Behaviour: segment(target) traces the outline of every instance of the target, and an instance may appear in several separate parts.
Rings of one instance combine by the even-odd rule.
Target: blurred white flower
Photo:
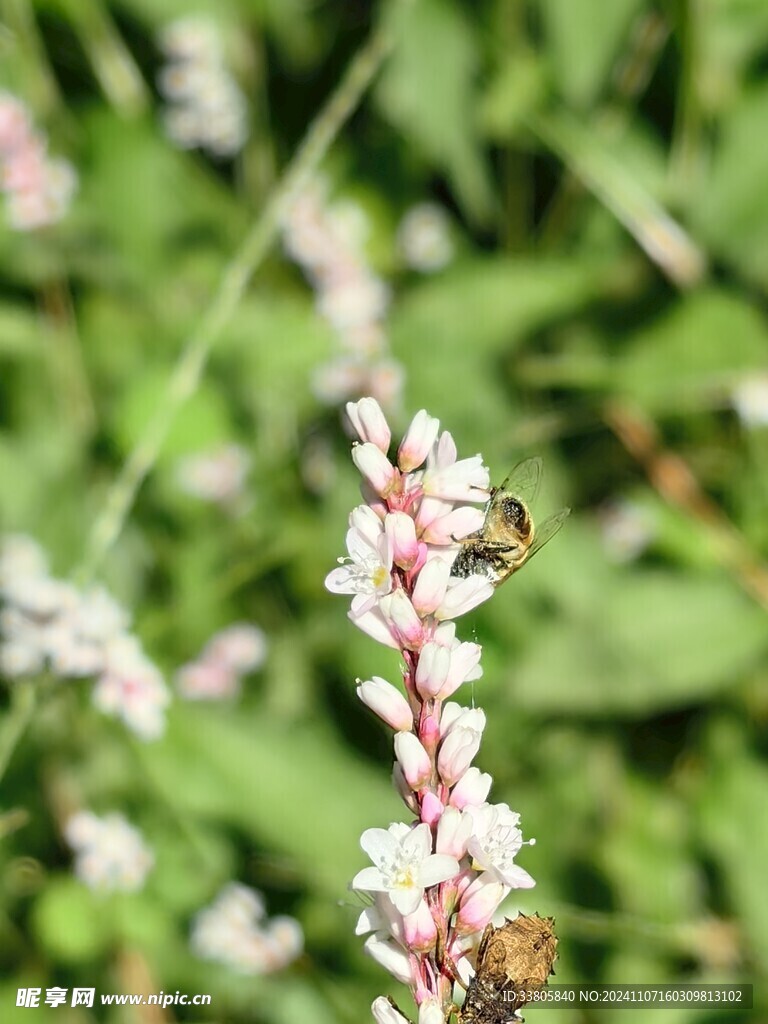
[[[742,423],[747,427],[761,427],[768,426],[768,373],[756,373],[745,378],[733,389],[732,398],[734,407]]]
[[[251,462],[250,457],[244,448],[236,444],[225,444],[210,450],[186,456],[180,460],[177,466],[177,481],[180,488],[186,493],[201,500],[224,505],[230,504],[237,500],[243,493]]]
[[[208,642],[198,658],[182,666],[176,676],[177,688],[181,696],[189,700],[209,700],[224,699],[234,696],[239,692],[242,676],[257,670],[264,662],[267,652],[267,640],[262,630],[250,623],[236,623],[215,634]]]
[[[163,113],[163,120],[167,136],[182,149],[201,148],[218,157],[232,157],[241,150],[248,137],[248,112],[245,97],[226,67],[221,42],[214,24],[204,19],[184,18],[170,24],[161,33],[159,41],[168,61],[159,74],[157,86],[168,104]]]
[[[80,811],[69,818],[64,829],[65,839],[75,853],[75,874],[90,888],[106,892],[119,891],[136,891],[142,888],[146,877],[154,863],[154,856],[144,842],[140,832],[119,813],[111,813],[101,818],[88,811]]]
[[[315,370],[312,383],[314,393],[322,402],[334,405],[368,393],[387,406],[397,405],[402,391],[403,368],[388,357],[388,344],[384,323],[390,300],[390,289],[369,265],[364,252],[364,245],[369,233],[369,221],[362,207],[350,201],[329,202],[325,182],[314,178],[296,199],[283,220],[283,238],[286,252],[302,269],[315,290],[318,313],[333,327],[341,352]]]
[[[231,883],[224,888],[211,906],[200,911],[193,921],[191,941],[193,951],[202,958],[219,962],[239,972],[249,974],[266,974],[282,969],[298,957],[303,950],[303,932],[297,920],[286,916],[266,918],[263,899],[259,893],[239,883]]]
[[[438,271],[448,264],[454,256],[454,247],[451,235],[449,218],[441,206],[434,203],[425,202],[412,207],[404,216],[398,228],[398,245],[405,264],[412,269],[425,273]]]
[[[42,133],[34,129],[29,112],[21,101],[7,93],[0,92],[0,189],[5,193],[8,222],[13,230],[27,231],[45,227],[58,222],[67,212],[77,188],[78,180],[74,167],[67,160],[49,157],[47,150],[47,140]]]
[[[165,728],[165,710],[171,698],[159,669],[145,656],[137,639],[128,635],[120,635],[106,644],[103,670],[97,681],[92,694],[93,703],[102,712],[122,720],[127,727],[142,739],[153,740],[161,737]]]
[[[601,538],[605,551],[614,562],[623,563],[632,561],[642,554],[655,537],[656,526],[650,510],[632,501],[622,499],[606,503],[598,511],[598,522]]]

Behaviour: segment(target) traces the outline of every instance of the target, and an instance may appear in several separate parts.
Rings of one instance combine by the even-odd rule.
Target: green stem
[[[0,780],[2,780],[8,765],[19,742],[23,736],[31,720],[37,704],[37,690],[34,684],[30,682],[16,682],[11,685],[11,699],[10,708],[0,736]]]
[[[81,573],[86,578],[91,578],[119,536],[137,493],[153,466],[178,411],[196,390],[212,348],[237,307],[254,272],[264,259],[277,235],[282,217],[315,171],[341,129],[357,106],[393,45],[390,34],[381,23],[353,60],[344,77],[311,126],[282,178],[233,259],[226,269],[210,304],[185,344],[169,379],[162,401],[111,487],[90,534]]]
[[[105,95],[119,113],[129,117],[141,113],[149,103],[149,94],[139,69],[106,8],[97,0],[66,0],[65,9],[93,66],[94,72]]]

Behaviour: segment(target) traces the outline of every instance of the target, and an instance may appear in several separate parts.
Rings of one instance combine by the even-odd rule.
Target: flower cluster
[[[390,300],[389,289],[368,265],[363,251],[369,224],[361,207],[350,203],[329,203],[325,183],[316,179],[309,184],[293,203],[283,222],[283,238],[287,253],[303,270],[316,292],[318,312],[333,327],[341,352],[316,372],[313,385],[316,396],[329,404],[336,404],[352,396],[369,393],[386,407],[397,407],[403,386],[403,367],[391,358],[384,323]]]
[[[481,677],[480,645],[458,640],[453,620],[492,596],[494,586],[484,577],[453,578],[450,571],[460,540],[481,527],[489,491],[488,472],[479,455],[459,460],[452,436],[423,410],[414,417],[391,463],[389,456],[391,432],[379,405],[370,397],[347,405],[347,414],[358,440],[351,455],[363,478],[362,491],[365,501],[350,514],[346,559],[325,580],[328,590],[352,597],[349,615],[355,625],[402,655],[404,692],[380,677],[358,682],[358,698],[394,731],[394,784],[414,820],[364,831],[360,844],[373,863],[356,874],[351,886],[371,899],[358,921],[358,934],[368,934],[365,950],[399,980],[411,988],[420,1009],[420,1023],[447,1020],[455,979],[466,985],[471,974],[471,957],[481,932],[510,890],[534,886],[533,878],[515,862],[523,843],[519,816],[505,804],[487,802],[492,778],[474,766],[486,721],[482,709],[466,707],[450,699],[463,683]],[[387,1000],[376,1000],[373,1012],[380,1024],[392,1024],[400,1019]]]
[[[75,873],[89,888],[106,892],[140,890],[154,863],[154,857],[144,842],[140,832],[119,813],[111,813],[101,818],[89,811],[79,811],[69,818],[64,829],[65,840],[76,853]]]
[[[235,444],[226,444],[206,451],[184,456],[175,468],[178,485],[182,491],[203,501],[225,506],[233,506],[243,495],[246,481],[251,464],[250,456],[242,446]]]
[[[197,914],[192,929],[192,948],[200,958],[216,961],[245,974],[267,974],[281,969],[296,959],[303,950],[303,934],[299,923],[291,917],[281,916],[267,919],[263,899],[258,892],[239,883],[230,883],[219,894],[214,903]]]
[[[435,203],[424,202],[411,207],[404,216],[398,228],[398,246],[404,263],[410,268],[422,273],[433,273],[444,268],[454,257],[454,247],[451,235],[449,219],[443,208]]]
[[[214,25],[205,19],[184,18],[167,25],[158,41],[168,61],[159,75],[159,90],[169,104],[164,112],[164,122],[167,134],[174,143],[185,149],[202,148],[216,157],[231,157],[241,150],[248,136],[248,113],[245,98],[225,65],[221,42]]]
[[[51,157],[47,150],[47,140],[41,132],[35,129],[28,109],[19,99],[7,93],[0,93],[0,188],[6,196],[7,215],[10,226],[17,231],[29,231],[49,226],[61,220],[68,210],[77,186],[77,176],[71,164],[64,159]]]
[[[197,659],[182,666],[177,675],[177,689],[181,696],[189,700],[213,700],[231,698],[238,694],[243,676],[255,671],[264,663],[267,651],[267,643],[264,633],[255,625],[247,623],[238,623],[216,633],[209,641]]]
[[[101,587],[81,589],[50,574],[44,552],[30,537],[10,534],[0,543],[0,595],[3,605],[0,615],[0,672],[11,679],[47,670],[59,678],[97,677],[92,696],[95,706],[104,713],[121,719],[128,728],[144,739],[156,739],[164,731],[165,709],[171,697],[158,669],[146,656],[137,638],[128,631],[129,617],[122,607]]]

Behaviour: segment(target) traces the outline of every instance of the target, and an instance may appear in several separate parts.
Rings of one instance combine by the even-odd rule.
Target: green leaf
[[[726,580],[699,575],[634,569],[632,573],[617,573],[598,598],[584,603],[578,611],[571,607],[565,620],[543,623],[510,678],[510,699],[530,709],[552,713],[586,713],[592,715],[636,715],[703,702],[716,692],[734,684],[740,673],[753,666],[768,648],[763,612]]]
[[[620,52],[627,46],[632,19],[645,6],[645,0],[610,0],[609,4],[601,0],[539,0],[544,23],[547,45],[546,51],[551,59],[553,75],[566,100],[578,106],[587,107],[596,100]]]
[[[724,886],[734,910],[743,924],[754,956],[762,972],[768,971],[768,891],[765,886],[765,867],[768,862],[768,767],[749,753],[744,734],[732,722],[714,722],[709,738],[709,769],[700,781],[698,805],[702,843],[719,866]]]
[[[463,7],[452,0],[419,0],[419,3],[390,5],[392,28],[396,35],[396,48],[384,71],[377,90],[377,99],[382,112],[403,135],[414,150],[448,173],[468,214],[476,220],[487,222],[492,214],[493,204],[487,171],[474,127],[475,82],[479,66],[477,34]]]
[[[17,304],[4,303],[0,305],[0,357],[35,355],[42,352],[44,338],[47,333],[45,325],[41,318],[28,308]]]
[[[768,147],[754,144],[761,137],[768,117],[768,86],[762,85],[742,95],[734,109],[724,121],[712,161],[711,172],[702,183],[702,187],[690,197],[689,216],[701,236],[715,252],[732,264],[748,279],[764,287],[768,287],[768,191],[764,188],[768,175]]]
[[[111,941],[112,929],[110,900],[93,893],[82,883],[71,877],[53,877],[40,895],[34,907],[33,915],[34,927],[41,945],[51,957],[66,963],[79,963],[93,960],[107,949]]]
[[[697,408],[704,401],[722,402],[741,376],[765,367],[768,348],[768,325],[758,308],[743,297],[721,290],[710,289],[696,293],[677,303],[650,326],[631,339],[615,367],[614,385],[617,390],[632,397],[653,411],[675,410],[679,412],[687,407]]]

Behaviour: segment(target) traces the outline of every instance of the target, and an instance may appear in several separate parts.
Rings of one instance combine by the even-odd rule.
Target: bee
[[[458,1014],[459,1024],[511,1024],[522,1020],[517,1011],[527,1003],[533,991],[543,988],[554,971],[553,966],[556,956],[557,938],[554,932],[554,919],[541,918],[536,914],[527,916],[520,913],[516,919],[508,919],[499,929],[489,923],[484,932],[478,949],[475,974],[469,984],[463,1005]]]
[[[535,499],[541,477],[542,461],[536,456],[519,463],[499,487],[493,488],[485,508],[485,520],[480,530],[458,541],[462,546],[450,572],[455,577],[484,576],[496,587],[502,584],[554,536],[570,513],[570,509],[565,508],[546,519],[538,528],[535,524],[528,507]]]

